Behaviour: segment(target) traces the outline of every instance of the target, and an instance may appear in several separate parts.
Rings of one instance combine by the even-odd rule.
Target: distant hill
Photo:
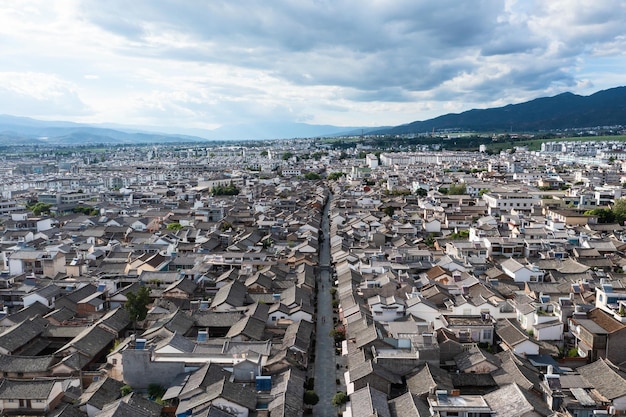
[[[160,143],[206,141],[206,139],[194,136],[179,135],[148,132],[128,131],[98,127],[78,123],[59,121],[44,121],[30,118],[5,115],[0,115],[0,145],[33,144],[76,145],[100,143],[115,144]]]
[[[189,142],[205,142],[209,140],[237,140],[282,139],[335,136],[357,134],[352,132],[372,131],[372,128],[342,127],[327,125],[314,125],[302,123],[269,123],[245,124],[225,126],[214,130],[177,127],[131,126],[115,124],[92,125],[61,121],[45,121],[24,117],[0,115],[0,145],[19,144],[48,144],[69,145],[103,143],[115,144],[162,143]]]
[[[456,129],[484,132],[489,131],[507,131],[512,130],[516,132],[527,131],[550,130],[584,127],[626,125],[626,87],[618,87],[600,91],[589,96],[582,96],[569,93],[564,93],[551,97],[540,98],[526,102],[502,107],[485,109],[476,109],[457,114],[448,114],[424,121],[417,121],[387,129],[382,129],[374,132],[378,134],[400,134],[429,132],[433,130]]]

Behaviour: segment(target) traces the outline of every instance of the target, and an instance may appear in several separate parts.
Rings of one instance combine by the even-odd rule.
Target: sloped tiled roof
[[[351,408],[355,416],[370,416],[375,415],[379,417],[391,417],[390,410],[389,410],[387,394],[386,394],[368,385],[354,392],[350,396]]]
[[[578,368],[577,371],[584,378],[603,396],[610,400],[626,396],[626,381],[624,373],[621,372],[608,361],[603,359],[599,359],[592,363]]]
[[[46,372],[55,361],[55,357],[51,355],[47,356],[17,356],[0,354],[0,372],[5,373],[21,373]]]
[[[15,380],[3,379],[0,383],[0,400],[14,400],[18,399],[41,400],[47,400],[53,387],[55,382],[50,380]]]

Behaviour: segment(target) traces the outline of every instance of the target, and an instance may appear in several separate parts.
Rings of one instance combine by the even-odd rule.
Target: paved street
[[[336,369],[334,341],[329,334],[333,327],[332,297],[330,293],[332,276],[329,268],[323,266],[330,265],[330,252],[329,231],[328,210],[330,203],[328,203],[324,210],[321,227],[324,239],[320,246],[319,260],[320,264],[320,272],[318,278],[318,296],[317,313],[316,340],[315,378],[315,390],[321,400],[314,408],[314,415],[318,417],[329,417],[338,415],[336,409],[332,406],[331,401],[336,392]]]

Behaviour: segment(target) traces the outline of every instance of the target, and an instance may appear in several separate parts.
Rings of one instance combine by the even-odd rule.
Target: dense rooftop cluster
[[[624,226],[605,222],[604,211],[616,210],[622,203],[622,163],[618,152],[594,164],[572,164],[553,155],[557,151],[529,152],[524,149],[493,155],[475,152],[392,152],[363,148],[334,150],[317,141],[299,143],[281,142],[265,148],[144,148],[105,152],[95,163],[90,155],[75,153],[44,164],[25,159],[7,159],[0,212],[2,216],[0,298],[4,311],[0,318],[0,407],[4,412],[58,416],[299,416],[308,411],[305,394],[313,389],[316,339],[332,336],[317,333],[319,291],[332,291],[334,314],[328,318],[336,344],[336,373],[327,382],[346,394],[343,416],[583,416],[599,411],[626,412],[626,350],[626,291]],[[331,268],[334,287],[319,286],[320,271]],[[321,250],[330,252],[331,265],[320,265]],[[136,305],[144,293],[147,305]]]

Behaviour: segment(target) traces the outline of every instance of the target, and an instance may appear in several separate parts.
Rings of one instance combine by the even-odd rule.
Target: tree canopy
[[[239,188],[237,188],[231,181],[230,184],[227,186],[220,185],[214,186],[211,190],[212,195],[216,196],[223,195],[238,195],[240,192]]]
[[[313,172],[309,172],[304,175],[304,177],[308,180],[317,180],[321,179],[321,175],[317,173]]]
[[[333,172],[329,174],[327,178],[330,180],[337,180],[342,177],[345,176],[345,173],[341,172]]]
[[[145,319],[147,315],[148,309],[147,307],[150,302],[150,291],[148,287],[142,286],[136,293],[131,291],[126,294],[127,300],[125,304],[125,308],[129,315],[132,320],[140,321]]]
[[[52,206],[51,204],[47,204],[42,202],[36,202],[36,203],[32,205],[27,207],[28,209],[32,211],[35,216],[38,216],[42,214],[49,214]]]
[[[616,201],[611,208],[598,208],[591,210],[586,211],[584,214],[589,215],[594,215],[598,217],[598,223],[617,223],[623,225],[626,220],[626,199],[621,199]]]
[[[184,227],[178,222],[174,222],[167,225],[167,230],[176,231],[178,231],[182,229]]]
[[[450,195],[462,195],[466,194],[467,191],[466,184],[452,184],[448,189],[447,194]]]

